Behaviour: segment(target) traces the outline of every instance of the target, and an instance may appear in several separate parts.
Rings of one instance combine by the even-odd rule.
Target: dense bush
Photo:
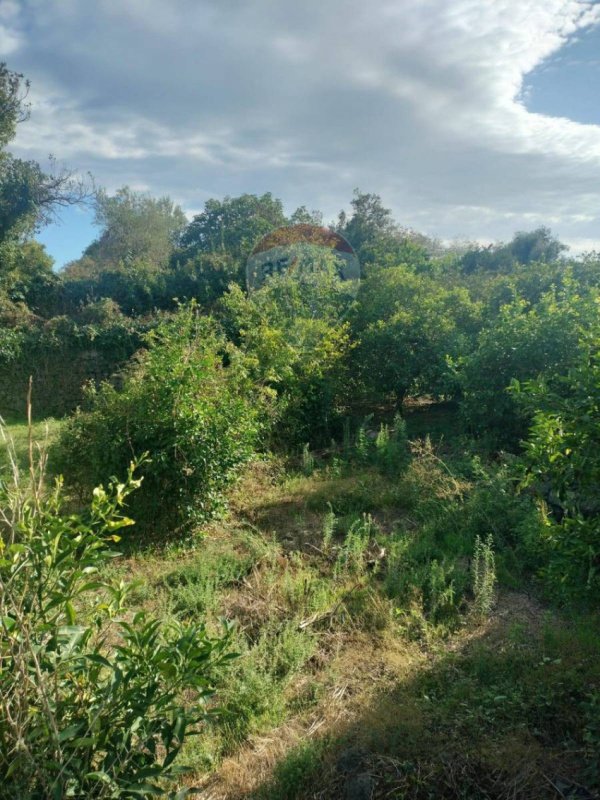
[[[251,456],[259,432],[261,409],[260,396],[250,385],[241,354],[221,339],[210,319],[198,317],[194,306],[188,306],[160,324],[146,339],[147,347],[125,373],[119,390],[108,383],[89,393],[87,410],[78,411],[65,427],[56,451],[56,464],[71,485],[87,491],[106,476],[121,474],[131,458],[147,453],[150,459],[144,468],[144,485],[131,501],[132,512],[146,528],[167,520],[171,530],[198,518],[205,518],[222,508],[224,490],[234,476],[238,467]]]
[[[517,300],[504,306],[495,320],[480,334],[477,347],[473,353],[463,358],[460,372],[463,395],[462,408],[464,419],[474,433],[491,437],[496,444],[513,447],[526,435],[530,415],[526,407],[519,403],[509,389],[512,380],[528,380],[545,373],[551,376],[564,373],[577,357],[580,330],[594,310],[590,303],[576,296],[549,292],[533,307],[523,300]]]
[[[361,286],[358,306],[354,319],[355,334],[358,341],[353,360],[353,367],[360,382],[361,392],[372,404],[391,400],[399,404],[409,393],[441,395],[452,394],[455,388],[451,373],[448,367],[448,359],[470,351],[472,339],[479,326],[480,307],[472,302],[464,289],[447,289],[429,277],[414,274],[406,265],[373,271]]]
[[[174,764],[185,738],[205,716],[204,701],[212,692],[212,675],[225,658],[229,635],[210,639],[201,623],[162,622],[141,612],[132,615],[127,609],[126,585],[110,579],[109,568],[118,531],[133,522],[122,513],[127,497],[141,482],[133,479],[131,469],[125,483],[113,482],[109,490],[95,489],[90,509],[82,516],[66,513],[60,485],[47,494],[35,468],[31,483],[15,474],[0,485],[0,772],[3,798],[136,798],[165,795],[165,780],[174,778],[183,771]]]
[[[548,592],[560,598],[575,598],[595,602],[600,601],[600,499],[598,492],[600,481],[600,339],[596,333],[583,342],[580,360],[567,374],[552,385],[543,379],[526,385],[524,391],[529,406],[536,409],[530,434],[525,446],[525,458],[529,469],[528,482],[533,485],[553,513],[548,516],[540,537],[532,545],[537,546],[543,566],[542,572]]]
[[[340,426],[349,388],[347,357],[350,347],[349,325],[344,315],[351,301],[344,284],[339,281],[333,264],[324,263],[322,272],[307,276],[301,281],[288,276],[271,278],[263,288],[246,297],[238,287],[233,286],[223,302],[223,323],[232,338],[237,339],[248,356],[253,378],[258,384],[267,387],[276,398],[276,416],[274,432],[277,445],[300,447],[308,441],[312,444],[327,443]]]
[[[73,411],[83,398],[83,385],[88,381],[106,380],[122,366],[141,345],[143,333],[154,325],[153,321],[135,321],[123,315],[113,301],[101,300],[84,306],[76,316],[57,316],[48,320],[30,319],[12,327],[3,328],[0,334],[0,413],[7,415],[23,414],[29,376],[33,376],[33,387],[36,413],[41,416],[62,416]]]

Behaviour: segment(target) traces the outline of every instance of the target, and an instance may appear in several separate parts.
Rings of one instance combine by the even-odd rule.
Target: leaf
[[[8,616],[3,616],[1,620],[3,627],[10,633],[16,626],[16,621],[12,617]]]
[[[70,600],[65,605],[65,609],[68,621],[71,626],[75,625],[76,617],[76,612],[74,607]]]
[[[90,780],[101,782],[110,785],[114,784],[111,778],[105,771],[93,771],[95,772],[90,772],[85,775],[85,779]]]
[[[146,783],[145,782],[132,785],[128,785],[126,788],[127,792],[145,798],[148,796],[164,797],[164,791],[154,784]]]
[[[61,743],[70,739],[71,739],[79,733],[82,727],[82,722],[72,724],[60,732],[58,738]]]

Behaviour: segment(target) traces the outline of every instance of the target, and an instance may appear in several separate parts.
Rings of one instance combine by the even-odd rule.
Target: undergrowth
[[[220,692],[198,735],[184,743],[182,758],[195,769],[195,783],[218,787],[222,797],[338,798],[358,788],[351,782],[359,775],[372,796],[478,798],[523,797],[550,797],[544,775],[580,782],[592,791],[598,788],[599,638],[590,617],[578,616],[570,627],[563,624],[558,611],[547,614],[532,600],[518,600],[539,587],[535,543],[544,518],[531,493],[519,492],[510,463],[479,460],[459,439],[446,449],[423,438],[406,443],[404,426],[396,419],[397,436],[382,424],[373,437],[367,428],[321,454],[305,448],[299,468],[274,457],[251,464],[230,496],[230,516],[164,548],[138,549],[111,566],[114,576],[132,584],[129,597],[141,609],[177,623],[204,622],[209,636],[221,632],[223,617],[233,623],[231,646],[237,657],[216,676]],[[358,743],[361,753],[352,772],[340,768],[338,760]],[[391,441],[402,442],[393,469],[388,466]],[[256,772],[259,759],[269,765]]]

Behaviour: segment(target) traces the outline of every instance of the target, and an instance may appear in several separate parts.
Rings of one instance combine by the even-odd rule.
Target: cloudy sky
[[[349,201],[354,187],[379,193],[401,223],[442,238],[504,239],[517,230],[546,224],[576,249],[600,248],[600,3],[579,0],[329,0],[0,0],[0,58],[31,79],[32,119],[21,126],[13,150],[18,156],[44,160],[49,152],[76,170],[89,171],[111,191],[124,184],[156,194],[170,194],[191,215],[210,197],[271,191],[290,209],[301,204],[322,210],[329,220]],[[41,237],[60,263],[77,256],[95,233],[85,212],[69,211],[60,227],[48,228]]]

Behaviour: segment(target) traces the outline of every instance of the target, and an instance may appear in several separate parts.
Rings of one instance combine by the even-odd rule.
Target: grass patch
[[[29,428],[27,422],[19,421],[13,421],[5,425],[6,432],[14,448],[17,466],[23,471],[28,469],[29,461]],[[45,450],[58,438],[63,421],[51,418],[42,421],[34,422],[31,428],[31,440],[36,454],[39,446]],[[6,444],[0,444],[0,472],[10,468],[10,461]]]
[[[530,497],[517,495],[504,467],[465,457],[458,438],[442,452],[426,438],[412,441],[409,460],[400,475],[386,473],[373,464],[314,463],[310,473],[288,472],[280,458],[252,464],[230,496],[230,516],[166,546],[136,547],[110,567],[131,586],[134,604],[168,618],[205,621],[210,632],[218,630],[224,617],[235,624],[234,647],[239,656],[223,673],[214,712],[200,734],[186,742],[182,759],[197,771],[189,780],[224,798],[311,798],[318,787],[320,798],[358,797],[539,798],[554,796],[548,777],[579,782],[593,791],[598,788],[600,649],[596,618],[580,616],[567,625],[527,597],[535,567],[521,544],[538,529],[539,517]],[[21,466],[27,462],[28,438],[26,425],[11,426]],[[61,423],[50,421],[49,436],[56,436]],[[45,424],[37,423],[33,436],[44,436]],[[485,545],[488,555],[475,555]]]

